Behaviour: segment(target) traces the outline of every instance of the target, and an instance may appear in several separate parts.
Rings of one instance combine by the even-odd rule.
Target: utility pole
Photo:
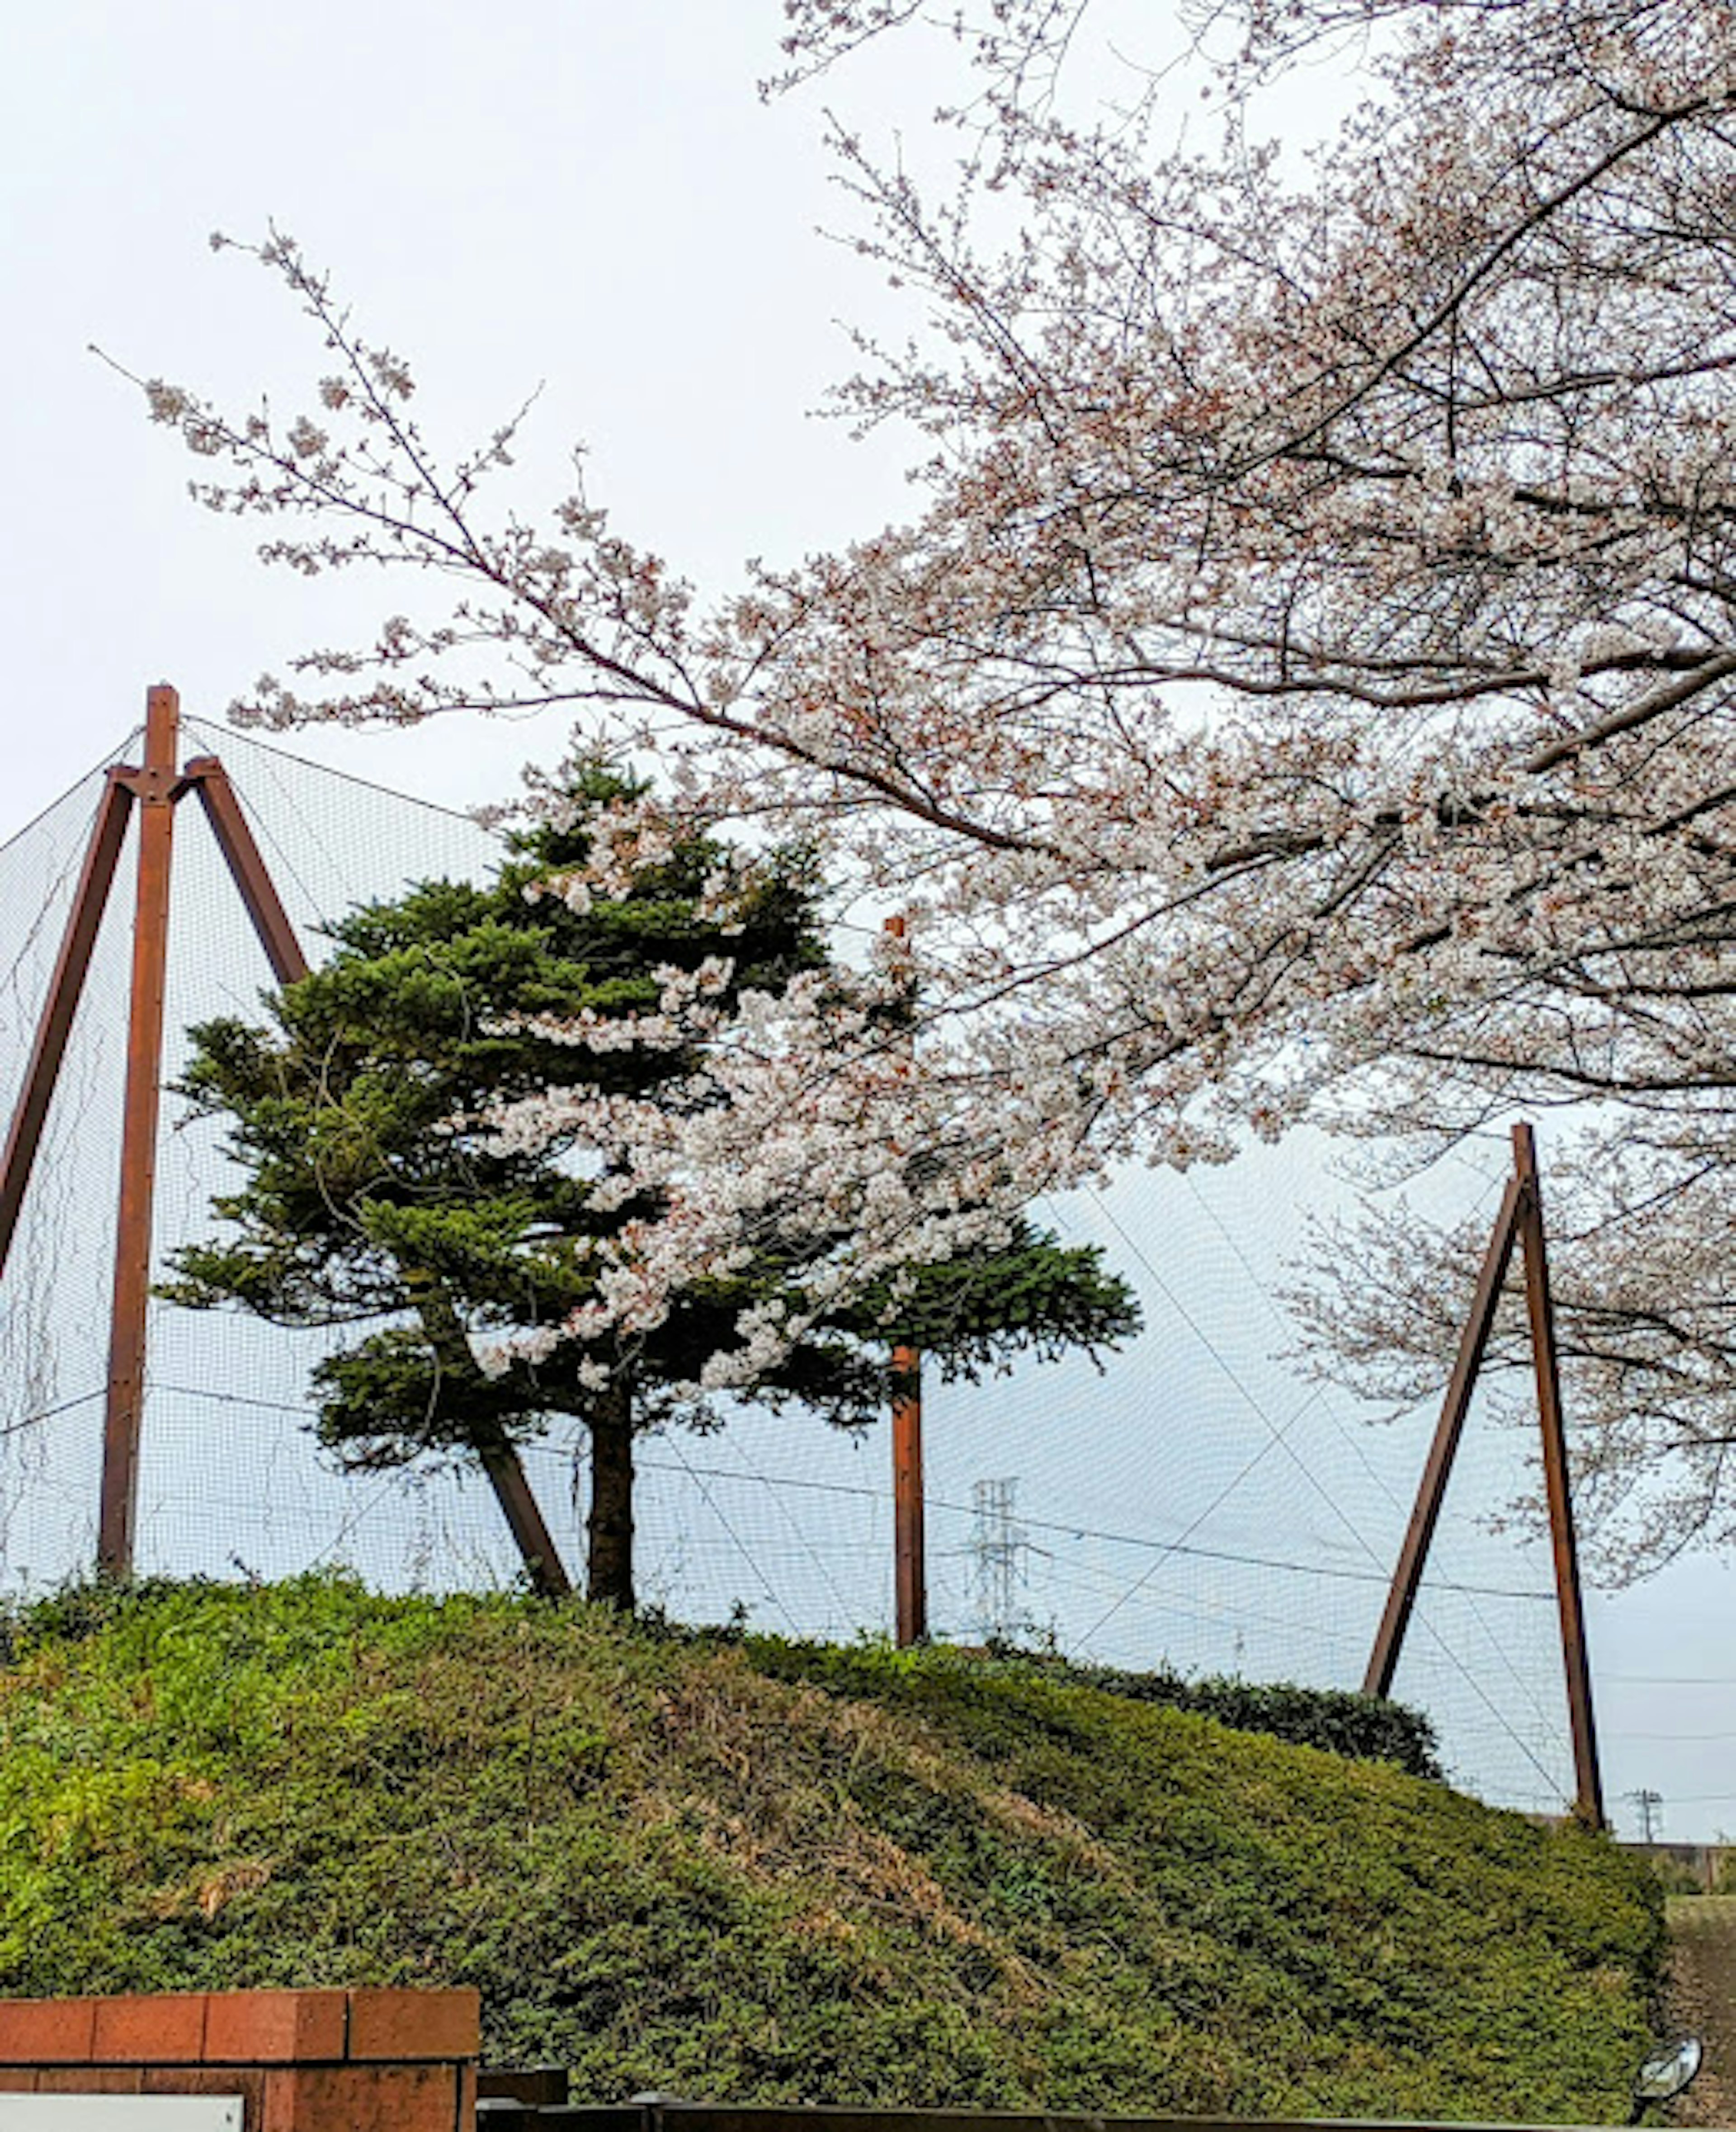
[[[1640,1817],[1642,1841],[1649,1846],[1655,1840],[1655,1832],[1662,1827],[1663,1800],[1662,1794],[1653,1789],[1642,1788],[1626,1793],[1625,1798],[1635,1806]]]

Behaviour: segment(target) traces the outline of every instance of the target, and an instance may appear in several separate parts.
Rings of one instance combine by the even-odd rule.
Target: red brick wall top
[[[51,2000],[0,2000],[0,2064],[44,2066],[82,2064],[161,2065],[452,2062],[475,2058],[479,2049],[479,1997],[473,1989],[428,1990],[357,1989],[133,1995]]]

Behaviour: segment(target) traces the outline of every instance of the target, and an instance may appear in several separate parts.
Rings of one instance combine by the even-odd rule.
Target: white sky
[[[367,331],[411,358],[429,431],[458,444],[488,430],[540,383],[544,395],[522,441],[526,497],[557,493],[569,444],[584,439],[592,497],[703,584],[724,584],[745,555],[788,559],[870,527],[903,507],[898,439],[860,444],[810,412],[851,360],[841,321],[895,318],[861,262],[814,232],[846,211],[827,184],[814,95],[765,108],[753,86],[775,63],[776,0],[520,0],[486,9],[462,0],[308,0],[271,8],[184,0],[60,0],[52,7],[11,7],[0,36],[1,453],[7,491],[0,538],[7,696],[2,837],[117,744],[160,678],[206,717],[315,636],[324,610],[301,584],[261,574],[242,532],[197,512],[182,494],[191,463],[86,344],[95,341],[129,368],[237,397],[317,374],[319,355],[271,279],[236,254],[211,255],[211,229],[252,238],[273,218],[333,273]],[[1666,1833],[1686,1837],[1736,1823],[1736,1663],[1728,1656],[1730,1573],[1702,1566],[1593,1610],[1611,1799],[1642,1783],[1664,1793]],[[458,806],[510,793],[523,760],[558,752],[561,728],[454,722],[409,735],[305,735],[300,751]],[[891,50],[827,88],[852,122],[916,128],[940,89],[923,72],[933,48]],[[1340,92],[1317,79],[1305,92],[1311,110]]]
[[[526,494],[558,495],[572,442],[588,445],[587,483],[622,528],[715,585],[747,554],[798,555],[899,507],[903,483],[894,455],[851,448],[841,426],[809,416],[848,355],[838,319],[865,291],[854,258],[813,233],[832,207],[812,105],[762,108],[754,86],[773,49],[779,11],[764,0],[669,0],[655,9],[530,0],[505,8],[320,0],[285,9],[74,0],[53,10],[11,10],[0,70],[7,371],[0,441],[9,496],[0,549],[23,772],[7,795],[14,820],[57,790],[134,721],[147,682],[168,678],[207,716],[309,638],[319,601],[256,569],[241,529],[205,520],[181,495],[194,463],[142,418],[136,394],[85,350],[94,341],[132,370],[246,397],[266,383],[280,405],[320,367],[318,348],[270,277],[236,254],[212,257],[210,230],[254,238],[274,218],[333,271],[367,329],[415,360],[421,416],[434,437],[468,442],[544,387],[525,440]],[[526,754],[555,751],[559,727],[482,727],[305,745],[463,804],[511,785]]]

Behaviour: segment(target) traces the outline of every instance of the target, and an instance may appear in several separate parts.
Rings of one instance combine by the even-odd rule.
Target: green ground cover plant
[[[1078,1664],[1052,1652],[999,1645],[966,1650],[940,1646],[913,1655],[866,1645],[844,1648],[805,1645],[767,1639],[755,1643],[759,1662],[784,1677],[860,1693],[921,1694],[918,1680],[963,1667],[977,1674],[1033,1677],[1096,1688],[1133,1700],[1158,1703],[1216,1718],[1225,1725],[1357,1759],[1391,1761],[1417,1777],[1441,1777],[1435,1731],[1423,1715],[1402,1704],[1364,1694],[1216,1676],[1191,1679],[1165,1669],[1141,1671]]]
[[[577,2099],[609,2101],[652,2087],[706,2100],[1611,2120],[1647,2034],[1663,1950],[1656,1882],[1603,1839],[1495,1812],[1386,1761],[1348,1760],[1023,1665],[669,1633],[603,1608],[516,1597],[378,1599],[343,1579],[270,1586],[166,1586],[66,1594],[7,1623],[0,1679],[0,1991],[19,1993],[376,1982],[477,1985],[492,2059],[568,2064]]]

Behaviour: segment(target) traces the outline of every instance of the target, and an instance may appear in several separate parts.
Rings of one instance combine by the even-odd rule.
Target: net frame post
[[[131,817],[134,795],[126,780],[128,771],[111,769],[98,807],[0,1164],[0,1273],[3,1273],[16,1232]]]
[[[309,976],[311,969],[222,759],[209,755],[189,758],[183,770],[176,797],[196,792],[218,848],[276,981],[285,987]],[[510,1443],[478,1449],[478,1456],[534,1589],[546,1597],[564,1596],[573,1588],[516,1449]]]
[[[148,690],[143,766],[128,777],[140,813],[124,1104],[97,1553],[98,1574],[122,1582],[132,1576],[147,1328],[175,814],[178,798],[179,697],[175,689],[162,684]]]
[[[1363,1683],[1364,1695],[1388,1695],[1459,1442],[1515,1246],[1520,1249],[1542,1440],[1546,1498],[1575,1774],[1575,1816],[1594,1830],[1606,1825],[1566,1443],[1552,1295],[1549,1280],[1539,1167],[1532,1126],[1521,1121],[1513,1126],[1513,1172],[1506,1186],[1461,1337],[1455,1362]]]
[[[895,1648],[908,1648],[925,1641],[928,1635],[924,1505],[920,1352],[912,1345],[900,1344],[893,1347],[890,1358],[894,1387],[891,1404],[894,1546],[894,1637]],[[900,913],[887,916],[881,929],[902,955],[908,932],[907,919]]]
[[[189,759],[183,771],[182,790],[196,791],[217,843],[276,977],[282,986],[295,982],[309,973],[309,967],[224,766],[217,756],[205,756]]]
[[[478,1448],[478,1455],[534,1589],[540,1597],[554,1598],[568,1597],[573,1589],[555,1543],[540,1510],[516,1448],[509,1443]]]
[[[1542,1445],[1546,1496],[1575,1774],[1575,1815],[1594,1830],[1606,1825],[1560,1383],[1559,1362],[1535,1138],[1532,1126],[1522,1121],[1513,1127],[1516,1176],[1524,1187],[1519,1222]]]
[[[919,1352],[902,1345],[893,1347],[890,1359],[895,1388],[891,1409],[894,1480],[895,1646],[904,1649],[924,1641],[928,1635]]]
[[[143,762],[109,770],[0,1163],[0,1273],[3,1275],[136,803],[141,807],[123,1114],[97,1554],[98,1574],[122,1582],[133,1574],[139,1450],[141,1434],[172,876],[174,811],[182,799],[195,792],[276,981],[286,986],[308,976],[310,968],[225,767],[216,756],[193,757],[179,771],[180,698],[165,683],[147,690]],[[535,1589],[549,1597],[573,1589],[516,1448],[506,1443],[482,1453],[484,1468]]]
[[[1441,1412],[1363,1682],[1361,1693],[1382,1698],[1388,1695],[1516,1241],[1525,1186],[1517,1174],[1507,1184],[1484,1259]]]

